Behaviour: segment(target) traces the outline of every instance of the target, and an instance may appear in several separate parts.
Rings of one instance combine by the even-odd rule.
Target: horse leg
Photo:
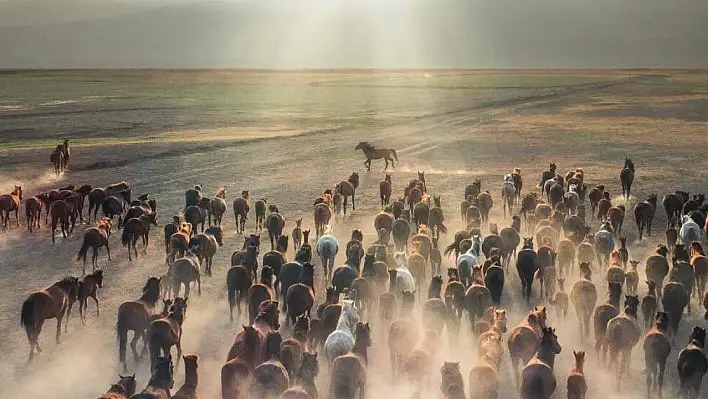
[[[97,297],[97,295],[92,295],[92,297],[94,300],[96,304],[97,310],[96,308],[97,316],[98,317],[100,317],[100,314],[99,301]],[[84,307],[87,308],[87,306]]]
[[[344,216],[346,216],[347,208],[347,202],[348,196],[345,195],[343,201],[343,208]]]
[[[384,171],[388,169],[389,165],[388,158],[385,157],[384,160],[385,160],[385,164]]]
[[[354,212],[355,208],[355,192],[353,192],[352,195],[352,209]]]
[[[60,343],[61,327],[62,322],[63,318],[63,314],[59,314],[61,315],[57,315],[56,319],[57,319],[56,339],[56,343],[58,344]],[[69,328],[68,327],[68,314],[67,317],[67,325],[65,325],[65,329]]]

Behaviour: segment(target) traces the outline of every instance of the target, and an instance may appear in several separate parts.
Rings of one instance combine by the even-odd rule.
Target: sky
[[[708,68],[708,0],[234,0],[0,0],[0,68],[416,68],[623,68],[646,67]]]

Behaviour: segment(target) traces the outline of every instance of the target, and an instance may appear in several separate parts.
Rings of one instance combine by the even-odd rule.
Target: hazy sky
[[[229,0],[223,1],[163,0],[0,0],[0,68],[123,67],[198,67],[326,68],[369,67],[411,68],[440,67],[496,68],[641,67],[708,68],[708,0]]]

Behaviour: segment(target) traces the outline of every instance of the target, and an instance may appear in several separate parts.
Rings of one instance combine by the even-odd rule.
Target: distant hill
[[[180,68],[225,67],[280,68],[336,68],[359,67],[422,68],[439,67],[495,68],[662,67],[708,68],[708,3],[689,0],[662,1],[656,0],[600,0],[589,2],[550,0],[523,1],[519,0],[421,0],[377,2],[370,0],[262,0],[229,2],[185,2],[157,7],[156,3],[83,13],[84,20],[37,23],[27,26],[0,26],[0,68],[124,68],[133,67]]]

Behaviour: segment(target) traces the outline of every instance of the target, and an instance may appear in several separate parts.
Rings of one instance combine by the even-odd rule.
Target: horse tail
[[[446,226],[445,226],[443,222],[441,222],[438,224],[438,228],[441,233],[446,234],[447,234],[448,230]]]
[[[132,236],[132,232],[128,229],[124,227],[121,237],[121,242],[124,247],[128,246],[130,242]]]
[[[83,242],[83,243],[77,255],[76,260],[79,261],[85,261],[88,250],[90,246],[90,245],[86,236],[85,235]]]
[[[398,161],[397,154],[395,149],[390,149],[391,154],[393,155],[396,161]]]
[[[448,256],[453,253],[458,246],[459,245],[456,241],[446,247],[444,251],[444,255],[447,256]]]
[[[230,307],[230,309],[234,307],[235,303],[237,287],[236,286],[236,282],[232,282],[227,273],[227,284],[228,300]]]
[[[23,305],[22,305],[20,318],[21,326],[25,327],[28,333],[30,329],[34,324],[33,315],[34,317],[34,308],[32,302],[28,299],[24,301]]]
[[[116,324],[116,329],[117,337],[119,345],[119,359],[120,363],[125,364],[126,362],[126,357],[128,334],[128,328],[125,327],[122,322],[121,314],[119,311],[118,320]],[[138,334],[137,330],[135,333]]]

